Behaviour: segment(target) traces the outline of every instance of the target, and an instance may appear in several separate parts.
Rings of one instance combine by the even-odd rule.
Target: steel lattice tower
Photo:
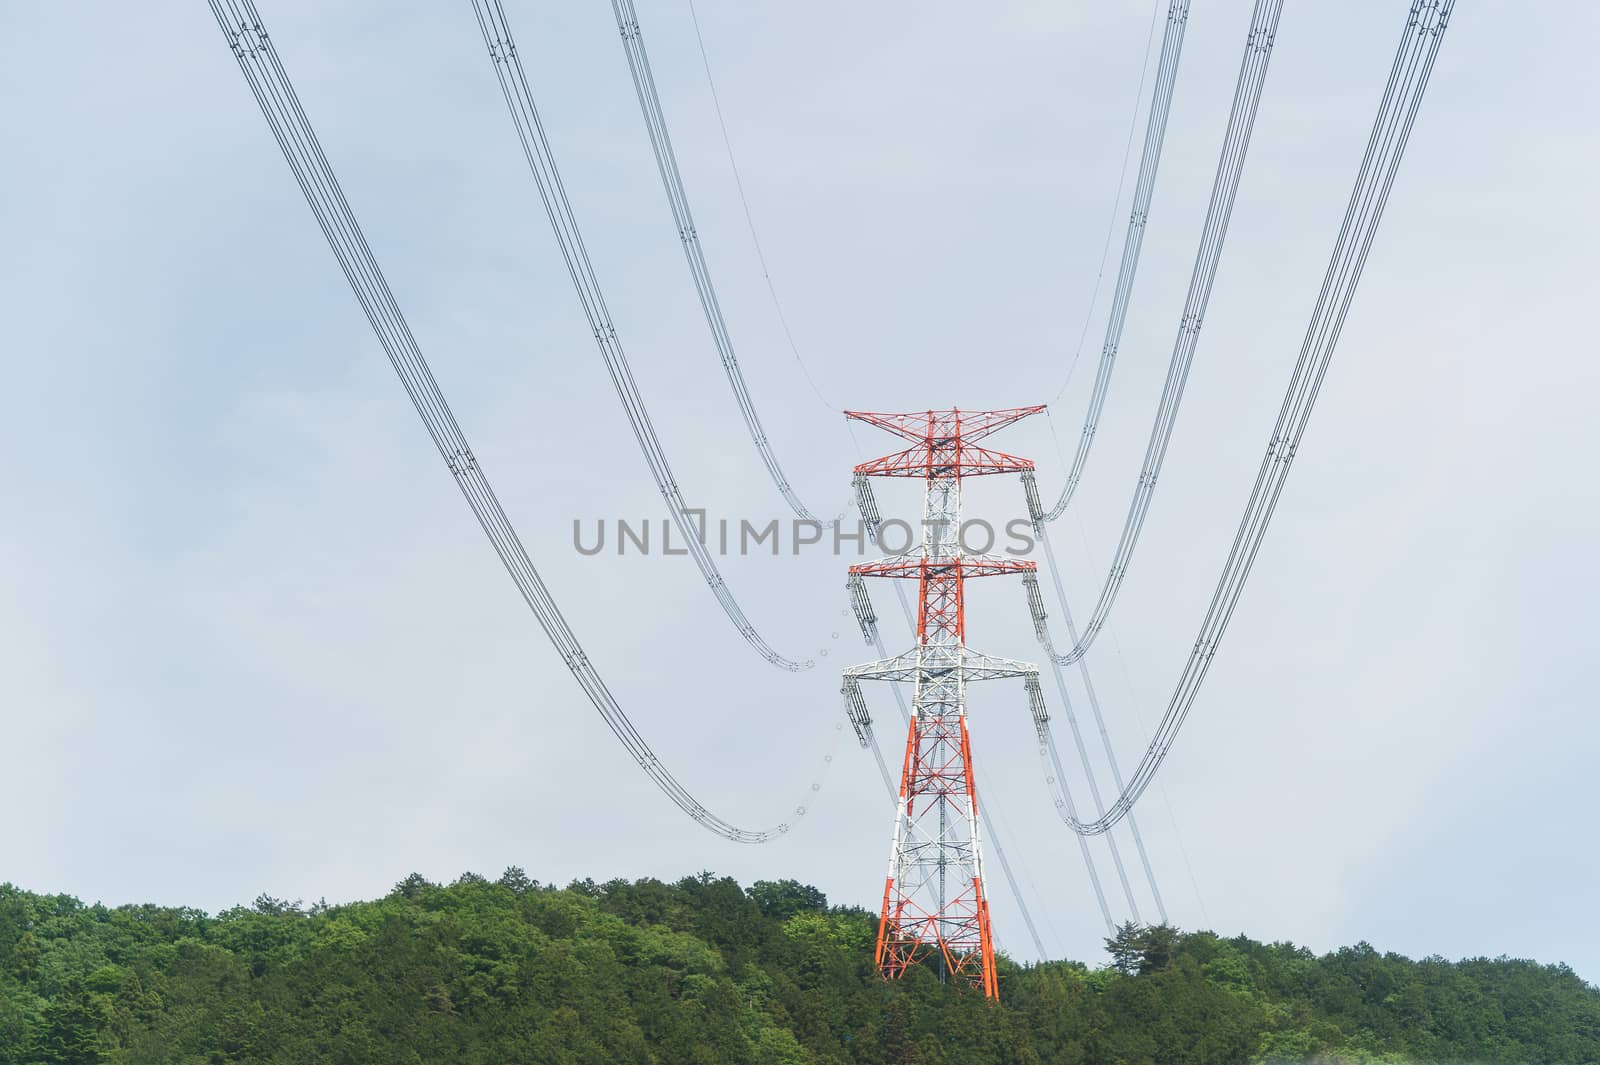
[[[961,484],[963,477],[1034,471],[1033,461],[975,446],[979,439],[1044,408],[1039,406],[987,412],[937,411],[902,414],[846,412],[847,417],[869,423],[912,441],[911,448],[857,465],[856,477],[915,477],[925,481],[922,543],[904,554],[851,566],[852,581],[865,576],[918,580],[917,647],[903,655],[846,669],[845,691],[860,707],[858,681],[877,680],[915,683],[876,951],[877,963],[886,978],[896,978],[925,956],[935,963],[942,979],[953,978],[981,988],[986,998],[998,998],[987,896],[984,885],[977,801],[965,707],[965,686],[969,681],[1021,676],[1037,687],[1038,666],[972,652],[965,646],[964,581],[972,577],[1035,571],[1035,562],[987,554],[967,554],[962,547]]]

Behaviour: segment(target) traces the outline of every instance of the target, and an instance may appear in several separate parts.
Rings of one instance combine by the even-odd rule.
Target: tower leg
[[[876,952],[877,963],[885,978],[900,978],[910,966],[926,958],[947,979],[978,988],[988,998],[997,998],[988,904],[983,881],[975,795],[965,721],[959,710],[932,718],[920,729],[924,708],[919,705],[910,723],[888,875],[885,881]]]

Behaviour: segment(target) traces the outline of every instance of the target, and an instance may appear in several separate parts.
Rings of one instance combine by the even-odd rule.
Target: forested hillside
[[[913,1063],[931,1065],[1295,1062],[1600,1062],[1600,993],[1566,968],[1513,960],[1413,961],[1361,945],[1320,957],[1298,947],[1161,928],[1123,931],[1103,968],[1064,962],[1026,967],[1001,959],[1001,1006],[941,984],[925,971],[888,985],[872,969],[873,916],[857,908],[829,908],[820,892],[790,881],[741,886],[706,874],[668,885],[654,880],[544,888],[513,868],[496,882],[470,875],[446,887],[412,876],[379,901],[307,908],[269,898],[218,914],[150,906],[107,908],[0,886],[0,1063],[458,1063],[466,1065]]]

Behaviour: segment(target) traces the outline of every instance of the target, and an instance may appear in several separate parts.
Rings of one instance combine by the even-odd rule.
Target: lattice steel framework
[[[896,978],[925,957],[936,965],[942,979],[955,979],[980,988],[988,999],[998,998],[988,904],[984,883],[977,802],[965,708],[965,685],[970,681],[1022,676],[1037,686],[1038,666],[973,652],[965,646],[964,581],[972,577],[1035,571],[1033,561],[983,554],[966,555],[961,542],[961,484],[963,477],[1034,471],[1033,461],[976,446],[977,441],[1043,407],[982,412],[953,410],[900,414],[846,412],[847,417],[874,425],[912,441],[911,448],[857,465],[856,477],[913,477],[925,480],[922,542],[906,554],[855,565],[849,570],[853,587],[864,577],[915,579],[919,584],[916,647],[904,654],[845,670],[845,695],[864,712],[858,689],[862,679],[915,684],[876,950],[877,962],[886,978]]]

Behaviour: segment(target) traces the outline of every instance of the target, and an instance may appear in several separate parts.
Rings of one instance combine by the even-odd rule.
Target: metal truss
[[[877,623],[862,578],[914,579],[918,582],[917,645],[904,653],[845,669],[842,689],[848,717],[864,745],[871,736],[871,718],[860,686],[863,681],[906,683],[915,687],[896,805],[896,819],[882,903],[876,958],[883,975],[895,979],[923,960],[934,964],[940,975],[981,989],[986,998],[998,998],[988,901],[985,893],[980,824],[965,707],[967,682],[1022,677],[1031,692],[1038,690],[1038,666],[977,652],[966,647],[964,589],[967,578],[1036,572],[1034,562],[986,554],[965,554],[960,543],[962,477],[1034,471],[1033,461],[977,446],[975,442],[1043,407],[984,412],[934,411],[904,414],[845,413],[912,441],[911,448],[857,465],[855,482],[863,513],[878,517],[867,477],[921,477],[925,482],[922,543],[914,552],[852,565],[848,585],[855,616],[870,644]]]

